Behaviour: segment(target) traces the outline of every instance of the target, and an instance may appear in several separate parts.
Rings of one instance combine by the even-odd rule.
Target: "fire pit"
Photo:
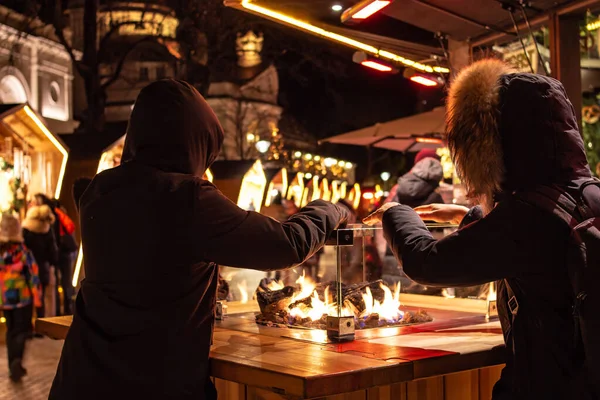
[[[257,291],[256,296],[261,311],[256,317],[256,322],[263,325],[278,327],[288,327],[327,330],[328,317],[345,317],[349,320],[353,320],[355,329],[363,329],[387,327],[427,322],[433,320],[425,311],[419,310],[415,312],[403,311],[399,300],[400,294],[400,286],[391,289],[380,280],[372,282],[348,285],[331,282],[316,284],[303,275],[296,282],[299,286],[285,286],[282,282],[271,280],[263,280]],[[341,302],[338,298],[338,292],[341,292]]]

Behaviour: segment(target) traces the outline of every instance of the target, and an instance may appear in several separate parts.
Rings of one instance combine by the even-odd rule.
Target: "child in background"
[[[27,372],[22,365],[25,343],[32,330],[32,315],[33,307],[41,307],[40,282],[38,275],[38,267],[31,252],[24,246],[21,226],[17,218],[10,214],[4,214],[0,222],[0,306],[6,319],[7,332],[6,337],[10,379],[14,382],[18,382]]]

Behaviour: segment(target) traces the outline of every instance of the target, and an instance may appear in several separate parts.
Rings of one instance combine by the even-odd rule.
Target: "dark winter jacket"
[[[47,286],[50,280],[50,265],[57,265],[59,252],[52,226],[54,219],[54,215],[50,207],[45,206],[35,206],[28,209],[26,217],[22,223],[23,229],[23,236],[25,245],[32,253],[39,268],[39,274],[42,285]]]
[[[441,163],[436,159],[427,157],[421,160],[415,164],[411,171],[399,178],[397,188],[396,195],[393,201],[413,207],[413,208],[422,205],[438,203],[444,203],[440,194],[436,191],[443,176],[443,171]]]
[[[218,272],[215,263],[235,267],[271,270],[296,266],[316,252],[345,217],[344,212],[336,206],[322,201],[312,203],[287,222],[282,223],[254,212],[244,211],[230,201],[214,186],[200,177],[218,155],[223,139],[223,132],[215,115],[201,95],[188,83],[162,79],[144,88],[138,97],[128,127],[122,165],[98,174],[80,199],[81,228],[85,258],[85,278],[77,298],[73,322],[66,339],[49,399],[169,399],[178,400],[215,398],[214,388],[209,380],[209,353],[213,328]]]
[[[434,239],[411,207],[399,206],[389,209],[383,216],[385,236],[401,259],[405,272],[418,283],[446,287],[475,285],[498,280],[498,309],[507,347],[506,367],[494,390],[494,399],[591,399],[584,365],[574,348],[574,325],[572,315],[572,291],[565,264],[569,229],[552,215],[520,201],[517,193],[532,189],[539,184],[551,184],[571,192],[590,176],[574,111],[561,84],[552,78],[527,74],[503,74],[492,78],[487,92],[485,84],[469,85],[464,78],[449,96],[455,96],[448,113],[472,112],[480,120],[472,120],[460,115],[451,115],[451,121],[460,120],[466,137],[470,138],[470,163],[475,167],[489,161],[490,153],[481,151],[473,125],[494,121],[499,125],[486,126],[488,136],[496,129],[500,135],[486,139],[502,151],[498,162],[490,167],[500,170],[501,182],[492,182],[492,186],[505,188],[502,196],[498,193],[496,206],[489,214],[439,241]],[[493,119],[475,106],[485,94],[497,93],[499,115],[492,109]],[[507,279],[519,298],[519,312],[513,326],[507,304],[508,298],[504,279]],[[592,186],[584,193],[600,216],[600,190]],[[474,67],[479,79],[488,72],[479,65]],[[489,171],[481,177],[493,175]]]
[[[24,242],[27,248],[31,250],[37,263],[40,268],[44,265],[56,265],[58,257],[58,249],[53,231],[51,229],[45,233],[37,233],[24,228],[23,233]]]

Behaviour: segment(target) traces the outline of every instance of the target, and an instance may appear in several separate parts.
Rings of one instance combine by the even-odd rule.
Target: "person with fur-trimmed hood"
[[[600,377],[591,376],[574,340],[576,329],[572,313],[573,295],[566,263],[570,228],[555,216],[520,199],[519,195],[541,185],[551,185],[574,195],[583,183],[592,179],[573,107],[561,83],[550,77],[515,72],[499,60],[483,60],[472,65],[461,72],[450,89],[447,101],[447,141],[456,166],[471,198],[479,205],[483,217],[441,240],[435,240],[420,219],[460,223],[468,209],[454,205],[433,205],[419,214],[409,207],[395,203],[388,204],[366,219],[366,223],[383,222],[385,236],[409,276],[419,283],[444,287],[469,286],[498,280],[498,309],[506,344],[506,366],[493,390],[493,399],[598,399],[596,384]],[[591,210],[600,216],[600,188],[589,184],[582,193]],[[508,302],[507,281],[519,299],[519,312],[513,323]]]

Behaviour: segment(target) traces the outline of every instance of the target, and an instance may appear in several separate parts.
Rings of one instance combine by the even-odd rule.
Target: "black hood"
[[[439,186],[439,183],[443,177],[443,169],[441,164],[437,159],[427,157],[421,160],[413,166],[410,172],[399,178],[397,192],[397,201],[403,204],[412,204],[416,201],[425,199],[430,196],[433,191]]]
[[[578,126],[575,111],[561,83],[553,78],[537,75],[520,73],[501,75],[499,98],[499,131],[502,143],[505,173],[502,189],[509,192],[526,189],[542,184],[555,184],[567,186],[572,182],[584,178],[590,178],[591,174],[585,154],[584,145]]]
[[[223,141],[223,131],[216,116],[205,100],[195,88],[186,82],[167,79],[154,82],[142,89],[136,100],[129,123],[123,153],[123,162],[134,161],[157,168],[166,172],[190,174],[201,177],[218,155]]]

